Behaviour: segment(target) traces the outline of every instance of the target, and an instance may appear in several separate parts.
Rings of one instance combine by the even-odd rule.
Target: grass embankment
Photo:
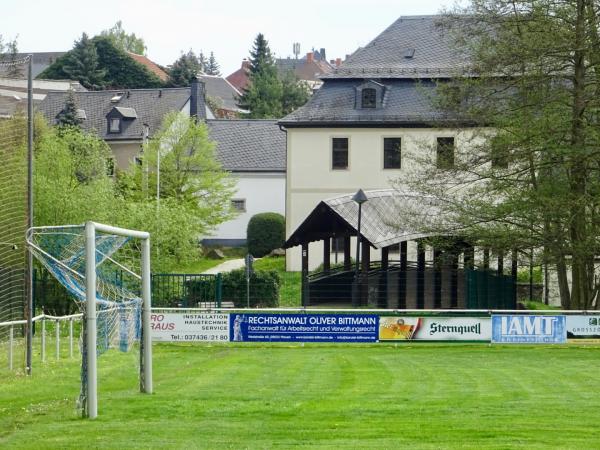
[[[242,258],[246,255],[246,249],[243,247],[225,247],[223,248],[218,248],[224,255],[225,257],[221,259],[214,259],[203,256],[190,263],[178,266],[169,272],[174,273],[197,274],[201,273],[218,265],[228,260]],[[209,253],[212,248],[208,247],[203,250],[204,255]]]
[[[154,369],[155,395],[137,394],[132,354],[109,353],[99,358],[99,419],[92,421],[78,419],[73,404],[78,393],[79,367],[76,360],[37,366],[32,379],[12,376],[0,368],[0,446],[4,448],[261,448],[284,447],[353,448],[395,448],[401,445],[420,448],[599,448],[600,444],[600,399],[596,393],[600,375],[597,369],[600,347],[539,347],[466,345],[279,346],[154,345]]]
[[[266,257],[256,260],[254,264],[254,270],[275,270],[279,274],[281,281],[279,297],[279,307],[296,307],[301,306],[301,272],[286,272],[285,265],[285,256],[275,256],[273,257]]]

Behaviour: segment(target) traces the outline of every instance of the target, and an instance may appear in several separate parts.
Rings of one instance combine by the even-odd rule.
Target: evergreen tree
[[[204,55],[202,51],[200,51],[200,53],[198,55],[198,61],[201,68],[201,70],[203,73],[207,73],[208,67],[209,62],[205,55]]]
[[[249,111],[248,117],[253,118],[277,118],[282,116],[282,84],[278,76],[273,56],[269,48],[268,43],[263,34],[259,33],[255,39],[253,48],[250,55],[249,85],[244,90],[239,100],[239,105],[241,108]]]
[[[307,102],[310,96],[310,88],[307,83],[299,80],[295,73],[290,70],[281,75],[282,91],[282,114],[285,115],[289,114]]]
[[[169,84],[173,87],[184,87],[189,86],[192,78],[197,76],[198,73],[202,71],[202,67],[198,58],[191,49],[186,53],[181,55],[179,59],[174,63],[169,71]]]
[[[210,75],[220,76],[221,75],[220,71],[220,67],[215,57],[213,52],[211,51],[209,59],[207,64],[206,65],[206,70],[203,71],[207,74]]]
[[[70,55],[63,67],[64,72],[73,80],[77,80],[85,87],[89,89],[96,90],[101,89],[105,83],[106,70],[99,67],[98,54],[93,41],[89,39],[86,33],[83,33],[81,39],[75,42],[74,48],[70,53]]]
[[[68,93],[64,108],[61,112],[58,118],[58,125],[62,127],[79,127],[82,121],[78,116],[77,111],[78,107],[73,90],[69,90]]]
[[[122,27],[122,21],[119,20],[112,28],[101,32],[101,36],[108,37],[114,45],[124,51],[128,51],[136,54],[145,55],[147,48],[143,39],[135,35],[135,33],[127,33]]]

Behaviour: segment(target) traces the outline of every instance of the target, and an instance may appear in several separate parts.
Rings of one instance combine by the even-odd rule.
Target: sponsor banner
[[[468,317],[417,317],[395,316],[380,316],[379,337],[380,341],[407,340],[466,341],[491,341],[491,319],[487,317],[478,318]]]
[[[153,313],[151,315],[152,341],[171,342],[182,342],[186,341],[209,342],[227,342],[229,339],[229,314],[216,314],[204,313],[200,314],[188,313],[173,313],[157,314]]]
[[[331,314],[239,314],[231,313],[230,318],[230,341],[235,342],[354,342],[378,342],[379,319],[378,315],[345,314],[341,315]]]
[[[566,323],[567,339],[600,339],[600,315],[568,315],[566,318]]]
[[[543,344],[566,343],[566,323],[565,316],[520,315],[492,315],[492,342],[497,343],[538,343]]]

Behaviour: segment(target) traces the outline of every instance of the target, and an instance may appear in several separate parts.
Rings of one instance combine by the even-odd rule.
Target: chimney
[[[325,48],[321,48],[320,51],[320,60],[325,61],[327,61],[326,57],[326,53]]]
[[[243,59],[241,68],[248,70],[250,69],[250,65],[251,65],[249,60]]]
[[[202,120],[206,120],[205,86],[204,82],[199,80],[194,76],[191,81],[190,88],[190,117],[194,117],[197,121]]]
[[[335,62],[335,66],[338,67],[342,64],[342,59],[340,58],[336,58]]]
[[[313,63],[314,61],[314,54],[312,52],[308,52],[306,56],[306,62],[309,63]]]

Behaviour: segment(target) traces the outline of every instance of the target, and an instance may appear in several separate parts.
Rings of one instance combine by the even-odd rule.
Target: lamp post
[[[356,255],[356,262],[354,282],[353,297],[353,306],[355,307],[359,305],[359,291],[360,283],[359,279],[360,273],[360,254],[361,232],[361,226],[362,206],[368,199],[366,195],[362,189],[359,189],[356,193],[351,199],[358,204],[358,223],[357,232]]]

